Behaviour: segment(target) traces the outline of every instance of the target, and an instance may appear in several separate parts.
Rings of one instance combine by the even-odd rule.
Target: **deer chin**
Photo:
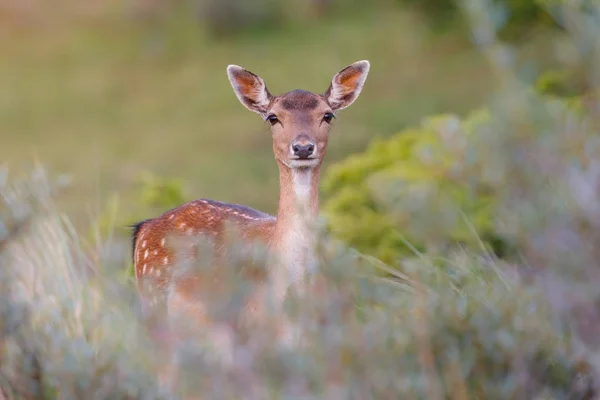
[[[287,164],[291,168],[295,169],[296,168],[312,168],[316,167],[319,163],[319,159],[317,158],[313,158],[309,159],[293,159],[289,160]]]

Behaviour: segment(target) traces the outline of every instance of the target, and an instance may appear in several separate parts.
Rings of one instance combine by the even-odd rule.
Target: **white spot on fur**
[[[186,226],[187,225],[183,222],[181,222],[179,226],[181,229],[184,229]]]
[[[163,259],[163,263],[164,265],[168,264],[169,260],[168,256],[165,256]]]
[[[144,274],[146,273],[147,265],[148,264],[143,264],[143,266],[142,273]]]
[[[149,251],[147,248],[144,253],[144,259],[147,259],[148,257]]]
[[[239,217],[250,220],[259,220],[262,218],[258,218],[252,217],[246,214],[241,213],[234,211],[232,213],[239,216]]]
[[[171,220],[175,217],[175,214],[171,214],[168,219]]]
[[[152,254],[155,256],[158,255],[159,250],[158,252],[158,250],[153,250]]]
[[[164,247],[166,242],[166,239],[164,238],[162,238],[160,243],[161,247]]]
[[[145,239],[142,243],[142,248],[146,248],[147,244],[147,242]]]

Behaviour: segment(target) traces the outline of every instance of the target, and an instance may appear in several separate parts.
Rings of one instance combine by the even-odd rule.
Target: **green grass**
[[[148,170],[160,175],[181,177],[187,182],[189,198],[204,197],[245,204],[273,212],[277,196],[277,173],[271,150],[271,139],[264,122],[241,106],[231,90],[225,72],[226,64],[237,63],[261,75],[275,94],[297,88],[324,92],[336,71],[356,60],[369,59],[373,66],[364,92],[352,108],[342,113],[333,132],[327,164],[364,148],[373,137],[390,135],[425,115],[442,111],[464,112],[484,99],[492,83],[486,63],[464,40],[452,35],[441,37],[432,35],[420,17],[407,11],[392,8],[368,11],[362,15],[285,27],[277,32],[263,32],[215,42],[207,38],[200,28],[185,20],[153,27],[121,20],[57,31],[41,31],[4,38],[0,58],[0,85],[4,88],[0,110],[0,159],[20,171],[36,156],[53,171],[73,174],[73,188],[59,201],[76,221],[87,221],[114,191],[122,197],[123,217],[136,209],[134,188],[141,171]]]

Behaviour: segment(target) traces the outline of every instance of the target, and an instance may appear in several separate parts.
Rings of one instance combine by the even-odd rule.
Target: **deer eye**
[[[279,122],[278,118],[273,114],[269,114],[266,119],[272,126]]]
[[[335,118],[334,114],[330,112],[326,112],[323,118],[323,119],[326,123],[330,123],[331,122],[333,118]]]

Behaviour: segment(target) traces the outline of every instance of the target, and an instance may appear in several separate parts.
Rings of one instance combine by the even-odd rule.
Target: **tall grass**
[[[1,189],[3,234],[1,259],[2,309],[0,324],[2,335],[2,387],[14,398],[152,398],[156,387],[155,380],[147,373],[152,357],[151,347],[137,320],[135,294],[119,275],[107,273],[80,241],[66,217],[55,211],[51,196],[51,188],[42,170],[38,170],[26,179],[18,180],[13,183],[4,182]]]
[[[177,364],[179,381],[174,393],[161,391],[157,382],[167,360],[151,342],[138,312],[134,286],[115,271],[97,264],[81,244],[64,217],[54,212],[46,180],[41,174],[25,181],[2,185],[3,222],[8,228],[2,239],[1,387],[13,398],[169,398],[180,394],[204,399],[245,398],[416,398],[533,398],[547,394],[557,398],[584,398],[592,389],[591,366],[575,353],[567,325],[555,318],[539,285],[524,283],[498,260],[465,252],[451,254],[439,261],[422,254],[403,261],[406,276],[397,274],[394,280],[377,278],[372,268],[387,268],[324,238],[319,250],[324,288],[318,296],[292,297],[288,311],[290,318],[302,322],[307,340],[301,349],[274,348],[271,328],[281,316],[273,315],[271,321],[260,329],[237,333],[239,339],[233,365],[213,364],[205,349],[212,343],[183,342],[171,361]],[[236,276],[232,276],[231,287],[236,286]]]

